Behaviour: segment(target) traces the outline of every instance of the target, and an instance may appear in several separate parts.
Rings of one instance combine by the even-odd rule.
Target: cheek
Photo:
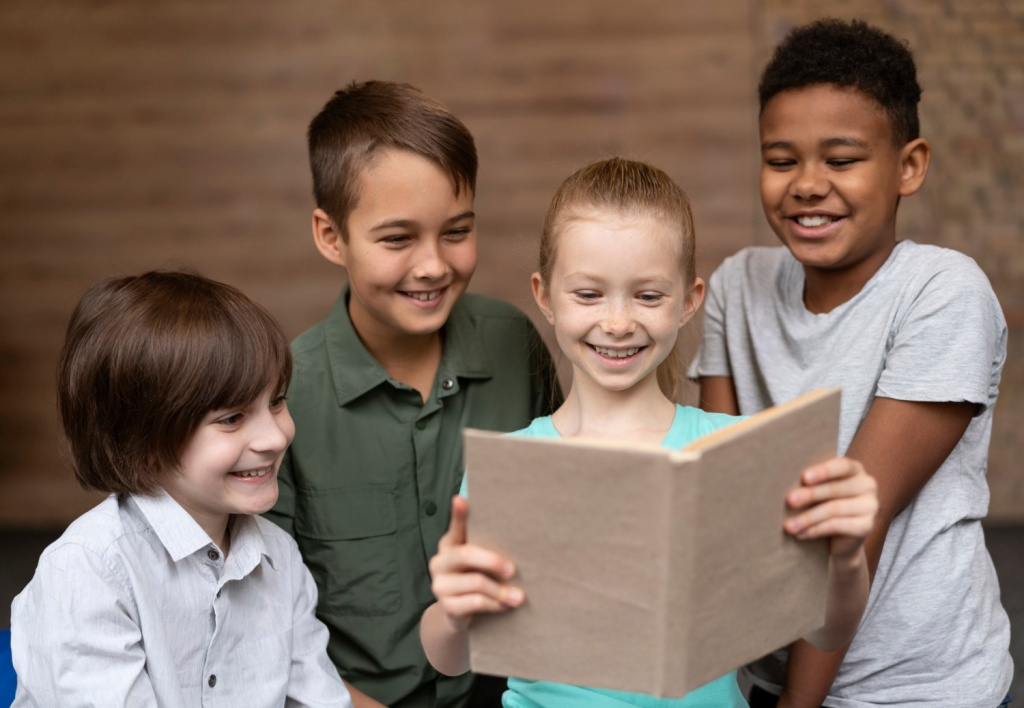
[[[462,276],[466,278],[470,277],[475,270],[477,263],[477,253],[476,238],[471,238],[453,246],[449,253],[449,262],[454,270]]]

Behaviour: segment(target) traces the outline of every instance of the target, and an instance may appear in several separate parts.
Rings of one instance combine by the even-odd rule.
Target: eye
[[[472,230],[472,228],[467,226],[465,227],[461,227],[449,230],[445,232],[444,237],[449,240],[456,241],[464,240]]]
[[[244,416],[244,414],[240,412],[235,412],[220,418],[216,421],[219,425],[228,426],[235,426],[241,423]]]
[[[656,291],[645,291],[637,295],[637,299],[641,301],[644,304],[656,304],[662,301],[664,297],[664,294]]]
[[[379,241],[387,246],[397,247],[404,245],[411,241],[411,237],[405,234],[393,234],[384,236]]]
[[[835,169],[841,169],[849,167],[859,161],[859,160],[852,158],[835,158],[827,161],[828,166]]]
[[[796,164],[795,160],[778,158],[776,159],[769,159],[765,161],[765,164],[772,169],[777,170],[784,170],[792,167]]]
[[[270,409],[273,411],[277,411],[283,408],[286,404],[286,396],[282,394],[275,397],[270,400]]]
[[[576,299],[587,302],[597,300],[600,296],[599,292],[591,290],[578,290],[573,292],[573,295]]]

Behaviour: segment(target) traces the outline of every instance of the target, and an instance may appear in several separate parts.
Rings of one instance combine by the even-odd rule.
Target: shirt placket
[[[202,700],[204,706],[222,705],[223,701],[220,695],[223,691],[223,685],[219,692],[216,686],[226,677],[218,674],[219,670],[223,668],[213,648],[220,631],[222,614],[218,606],[224,582],[224,556],[217,547],[211,543],[199,552],[203,576],[210,582],[210,619],[208,631],[202,683]]]

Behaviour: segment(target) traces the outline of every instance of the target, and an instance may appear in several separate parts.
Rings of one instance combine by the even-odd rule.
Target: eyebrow
[[[394,219],[379,223],[370,229],[371,232],[394,228],[412,228],[418,225],[418,222],[408,219]],[[469,218],[475,218],[475,212],[471,211],[467,211],[444,220],[444,225],[450,225]]]
[[[870,147],[867,142],[857,138],[849,137],[836,137],[824,140],[819,143],[820,147],[830,148],[833,147],[852,147],[866,149]],[[774,141],[762,143],[761,150],[766,151],[774,149],[793,149],[794,145],[791,141]]]

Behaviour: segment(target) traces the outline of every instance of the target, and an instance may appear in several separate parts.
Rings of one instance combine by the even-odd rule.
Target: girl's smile
[[[557,236],[557,255],[546,287],[538,275],[534,275],[534,291],[542,311],[554,327],[559,346],[573,364],[574,386],[592,386],[611,391],[627,391],[644,382],[656,384],[656,369],[675,346],[678,330],[694,311],[688,304],[688,287],[680,263],[678,227],[648,215],[621,214],[615,211],[593,209],[566,223]]]

